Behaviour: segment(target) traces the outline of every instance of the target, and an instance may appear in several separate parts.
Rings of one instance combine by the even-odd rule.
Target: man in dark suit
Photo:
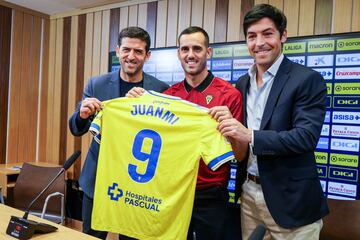
[[[168,85],[149,75],[143,72],[143,66],[150,56],[150,35],[144,30],[137,27],[130,27],[122,30],[119,35],[116,51],[117,56],[121,65],[120,70],[118,71],[91,78],[86,87],[83,94],[83,99],[69,120],[69,126],[73,135],[80,136],[88,132],[91,123],[95,113],[101,109],[102,101],[120,97],[124,97],[127,92],[134,87],[141,87],[145,89],[162,92],[170,87]],[[102,232],[91,229],[91,218],[93,202],[95,180],[99,150],[99,144],[92,140],[80,177],[79,183],[84,192],[82,213],[83,219],[83,232],[103,239],[107,236],[107,232]],[[125,240],[125,237],[120,238]]]
[[[249,156],[242,162],[244,171],[238,170],[243,177],[241,182],[243,191],[241,197],[241,218],[243,239],[247,239],[258,224],[264,224],[267,229],[265,239],[318,239],[322,224],[322,217],[328,213],[328,209],[318,176],[314,153],[320,135],[326,108],[326,87],[323,79],[320,74],[308,68],[290,61],[282,53],[282,45],[287,40],[286,17],[281,11],[270,5],[262,4],[257,5],[246,14],[243,24],[248,49],[255,62],[246,75],[242,76],[238,81],[236,87],[243,95],[245,104],[244,119],[245,126],[232,117],[229,111],[224,107],[213,108],[210,113],[220,122],[219,129],[226,137],[233,139],[240,143],[249,145]]]

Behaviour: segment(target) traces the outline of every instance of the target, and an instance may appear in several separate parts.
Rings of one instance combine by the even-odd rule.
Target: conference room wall
[[[242,25],[242,19],[245,12],[255,4],[268,3],[276,6],[284,11],[288,18],[288,36],[301,36],[360,31],[360,0],[270,0],[266,1],[250,0],[133,0],[135,1],[113,4],[45,17],[34,15],[12,8],[12,29],[10,63],[11,72],[8,79],[9,87],[9,107],[6,111],[7,118],[7,138],[0,141],[0,145],[5,144],[7,155],[0,151],[0,162],[41,161],[61,164],[74,150],[82,149],[81,161],[76,163],[70,177],[78,178],[91,139],[89,135],[79,138],[73,138],[67,127],[67,120],[80,100],[83,88],[90,76],[99,75],[108,71],[108,52],[115,50],[119,30],[128,26],[139,26],[148,30],[152,39],[152,48],[177,46],[176,39],[181,30],[191,25],[202,26],[209,34],[211,43],[238,41],[244,40]],[[1,116],[0,123],[4,124]]]

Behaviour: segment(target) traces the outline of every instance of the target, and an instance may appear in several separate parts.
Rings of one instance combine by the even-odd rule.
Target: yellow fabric
[[[210,117],[206,108],[170,96],[152,92],[147,92],[139,98],[119,98],[104,102],[104,106],[92,123],[90,130],[95,134],[95,138],[100,144],[100,148],[96,180],[92,221],[92,229],[118,233],[140,239],[186,239],[192,211],[199,161],[201,157],[209,167],[214,170],[224,163],[234,158],[230,145],[216,129],[217,122]]]

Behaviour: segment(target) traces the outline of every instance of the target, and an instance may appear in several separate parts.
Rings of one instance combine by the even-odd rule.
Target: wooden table
[[[56,232],[44,234],[38,234],[34,235],[31,239],[40,240],[65,240],[69,239],[69,240],[73,239],[80,240],[93,240],[98,239],[93,237],[74,230],[40,218],[30,215],[29,214],[29,219],[40,222],[43,222],[57,227],[58,229]],[[0,203],[0,240],[13,240],[16,239],[6,234],[6,230],[11,216],[15,216],[22,217],[24,214],[24,212],[18,210],[10,207]]]
[[[8,164],[0,164],[0,186],[2,186],[2,190],[3,196],[7,197],[10,189],[14,188],[16,181],[17,178],[20,172],[20,168],[13,168],[16,167],[21,167],[23,163],[10,163]],[[40,166],[51,167],[57,167],[61,165],[59,165],[50,163],[40,162],[28,162],[31,164]]]

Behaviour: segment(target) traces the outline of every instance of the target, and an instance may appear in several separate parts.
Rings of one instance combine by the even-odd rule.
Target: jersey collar
[[[207,76],[198,86],[193,89],[195,89],[200,92],[204,91],[211,83],[213,78],[214,78],[213,74],[209,71]],[[185,78],[184,83],[184,85],[187,92],[190,92],[193,88],[189,83],[188,84]]]

